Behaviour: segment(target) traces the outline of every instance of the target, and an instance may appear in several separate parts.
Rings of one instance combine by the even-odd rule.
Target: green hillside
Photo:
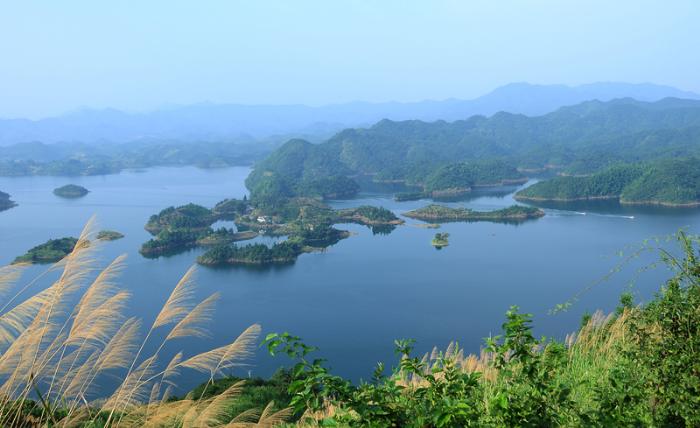
[[[538,117],[499,113],[491,117],[476,116],[456,122],[382,121],[366,129],[345,129],[320,145],[300,140],[291,140],[258,164],[246,182],[254,199],[262,201],[277,197],[303,196],[332,197],[351,196],[358,190],[353,178],[362,175],[370,176],[376,181],[396,181],[421,186],[427,191],[455,188],[465,188],[481,184],[497,184],[504,181],[523,179],[523,171],[538,171],[549,169],[578,174],[590,174],[621,163],[645,162],[662,158],[676,158],[700,155],[700,101],[666,99],[653,103],[638,102],[628,98],[606,102],[592,101],[569,107]],[[612,191],[604,188],[591,190],[591,194]]]
[[[643,175],[624,188],[620,196],[621,203],[647,203],[673,205],[700,205],[700,159],[694,158],[678,159],[660,161],[650,166]]]
[[[619,199],[621,203],[634,204],[689,205],[700,205],[700,171],[698,167],[700,161],[696,158],[683,158],[662,160],[640,165],[627,165],[612,167],[590,176],[580,177],[560,177],[537,183],[517,193],[515,198],[519,200],[544,201],[565,201],[595,199]]]

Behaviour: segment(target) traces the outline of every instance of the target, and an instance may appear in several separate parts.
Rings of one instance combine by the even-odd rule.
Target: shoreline
[[[603,200],[617,200],[619,204],[631,206],[660,206],[674,208],[685,208],[700,207],[700,201],[684,203],[676,203],[650,200],[638,201],[623,200],[618,196],[599,196],[575,198],[554,198],[534,197],[514,195],[514,199],[518,201],[545,202],[577,202]]]

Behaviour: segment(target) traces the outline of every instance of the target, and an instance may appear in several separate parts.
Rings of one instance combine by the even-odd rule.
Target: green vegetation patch
[[[237,217],[246,213],[250,206],[246,196],[242,200],[236,199],[226,199],[216,204],[212,210],[212,214],[221,219],[233,220]]]
[[[691,206],[700,205],[700,159],[696,158],[678,159],[659,161],[648,167],[640,177],[624,188],[620,196],[621,203],[638,204],[656,204],[674,206]]]
[[[404,213],[405,216],[416,219],[435,222],[470,221],[516,222],[538,218],[544,216],[544,212],[539,208],[516,205],[501,209],[487,212],[473,210],[465,208],[453,208],[441,205],[432,204],[422,208]]]
[[[121,233],[116,231],[108,230],[101,230],[97,235],[97,240],[110,241],[117,240],[122,238],[125,236]]]
[[[337,198],[344,198],[354,196],[359,189],[358,184],[347,176],[351,171],[337,159],[337,154],[303,140],[295,139],[286,143],[265,159],[257,164],[254,170],[246,180],[246,185],[251,193],[251,199],[259,206],[265,205],[270,206],[286,198],[300,197]]]
[[[258,377],[252,378],[225,377],[200,385],[187,394],[186,399],[206,399],[218,396],[234,385],[242,381],[242,387],[240,392],[225,410],[225,415],[222,419],[229,420],[251,409],[264,409],[269,403],[274,402],[275,406],[270,410],[275,411],[283,410],[292,398],[287,391],[292,375],[286,370],[279,370],[269,379],[263,379]],[[178,401],[182,398],[173,398],[169,401]]]
[[[163,210],[158,214],[150,217],[145,227],[146,230],[152,234],[156,235],[165,230],[182,229],[203,229],[208,227],[216,221],[216,218],[209,209],[195,204],[190,203],[179,207],[169,207]]]
[[[452,189],[453,191],[464,190],[469,190],[475,186],[497,186],[509,184],[523,184],[527,179],[512,165],[504,161],[498,160],[493,161],[469,162],[462,162],[453,164],[449,164],[438,168],[426,178],[424,185],[427,192],[438,192]]]
[[[501,112],[490,117],[475,116],[465,120],[450,122],[395,121],[383,120],[366,129],[345,129],[319,145],[292,139],[257,165],[246,183],[254,199],[261,201],[302,195],[313,196],[344,193],[335,188],[322,190],[310,184],[326,178],[370,176],[376,181],[397,182],[424,187],[426,192],[466,192],[474,186],[523,183],[524,177],[518,170],[538,171],[555,170],[578,174],[590,174],[620,163],[636,164],[671,156],[679,158],[700,155],[700,102],[684,100],[663,100],[652,104],[631,100],[615,100],[608,102],[592,101],[560,109],[549,114],[533,117]],[[340,178],[334,187],[342,188]]]
[[[59,197],[68,198],[79,198],[84,196],[88,194],[89,190],[81,186],[73,184],[69,184],[64,186],[54,189],[53,193]]]
[[[295,364],[289,383],[290,404],[297,414],[315,414],[317,426],[385,427],[700,427],[700,362],[697,357],[700,346],[700,255],[697,247],[698,239],[679,232],[681,251],[663,252],[662,259],[673,274],[647,304],[637,305],[630,294],[623,294],[615,311],[607,317],[601,312],[583,317],[580,328],[563,341],[552,338],[537,338],[533,329],[533,317],[514,306],[508,310],[500,334],[488,337],[480,355],[466,355],[458,344],[452,343],[445,349],[423,355],[415,352],[413,339],[399,339],[394,342],[397,358],[393,365],[378,363],[369,382],[355,383],[331,372],[324,360],[317,357],[317,349],[304,343],[302,338],[286,333],[268,333],[265,343],[271,355],[290,356]]]
[[[243,246],[232,245],[218,246],[209,250],[198,258],[197,262],[202,265],[211,266],[215,266],[245,264],[256,264],[263,265],[292,263],[303,251],[303,247],[300,242],[286,241],[269,247],[263,244],[250,244]]]
[[[644,172],[642,167],[631,165],[622,165],[609,168],[601,172],[588,176],[563,176],[539,182],[518,192],[514,197],[519,200],[538,200],[569,201],[591,199],[611,199],[618,198],[625,187],[641,176]]]
[[[51,239],[44,243],[32,248],[23,255],[15,258],[12,264],[21,263],[44,264],[50,263],[54,263],[59,261],[72,252],[78,241],[78,238],[68,237],[57,239]]]
[[[0,148],[0,176],[27,176],[31,175],[52,176],[84,176],[114,174],[126,169],[141,169],[158,166],[179,166],[192,165],[202,168],[214,168],[246,165],[250,165],[272,151],[279,143],[279,137],[266,141],[243,141],[233,144],[229,141],[195,142],[145,141],[104,145],[76,143],[46,144],[33,142],[17,144]]]
[[[338,221],[359,223],[365,225],[397,225],[405,223],[400,219],[391,211],[385,208],[365,205],[359,207],[339,210],[337,212]]]
[[[307,225],[294,231],[296,232],[285,241],[269,246],[262,244],[248,244],[244,246],[239,246],[235,244],[216,246],[197,258],[197,262],[202,265],[211,266],[238,265],[268,265],[293,263],[301,254],[330,246],[349,236],[349,232],[336,229],[328,225]]]
[[[449,233],[436,233],[434,237],[431,242],[431,246],[432,245],[438,249],[449,245]]]
[[[175,254],[200,245],[207,246],[224,244],[255,237],[257,233],[237,233],[232,229],[222,228],[215,230],[210,226],[221,218],[227,219],[239,212],[247,210],[247,202],[231,199],[227,199],[217,204],[214,211],[192,203],[178,207],[170,207],[163,210],[158,214],[150,217],[144,229],[155,236],[141,246],[140,252],[143,256],[151,258]]]
[[[209,232],[202,237],[196,240],[196,244],[199,246],[215,246],[228,244],[234,242],[252,239],[258,236],[258,232],[250,231],[234,232],[234,229],[222,228],[217,229]]]

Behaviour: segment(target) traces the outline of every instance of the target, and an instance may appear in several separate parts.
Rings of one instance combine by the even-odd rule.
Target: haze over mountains
[[[380,103],[356,102],[315,107],[300,105],[251,105],[206,103],[168,108],[146,113],[128,113],[113,109],[94,110],[90,109],[39,120],[15,119],[0,120],[0,146],[33,141],[52,143],[66,141],[92,143],[97,142],[126,142],[142,140],[212,141],[231,140],[250,141],[250,137],[264,138],[276,135],[316,136],[320,139],[328,137],[338,130],[349,127],[368,126],[382,119],[400,120],[415,119],[427,121],[443,120],[450,121],[465,119],[474,115],[490,115],[502,111],[533,116],[549,113],[561,107],[595,99],[605,101],[617,98],[632,98],[642,101],[656,101],[667,97],[700,99],[700,95],[671,87],[653,84],[597,83],[571,87],[563,85],[534,85],[526,83],[514,83],[500,87],[485,95],[471,100],[450,99],[441,101],[425,101],[406,103],[392,102]]]

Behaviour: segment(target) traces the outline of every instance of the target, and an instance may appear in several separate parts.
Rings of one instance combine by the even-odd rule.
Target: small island
[[[436,249],[440,249],[444,247],[449,245],[448,237],[449,239],[449,233],[436,233],[434,237],[431,242],[431,246],[432,244]]]
[[[370,228],[374,234],[382,234],[389,235],[397,226],[405,223],[403,219],[398,218],[393,212],[383,207],[379,207],[364,205],[355,208],[343,209],[335,211],[335,217],[334,221],[337,223],[354,223],[364,225]]]
[[[356,223],[368,226],[376,226],[399,225],[403,224],[405,222],[400,219],[391,211],[385,208],[365,205],[354,208],[337,210],[337,222],[345,222]]]
[[[54,189],[53,193],[57,196],[64,198],[73,199],[82,197],[88,194],[89,190],[81,186],[73,184],[69,184],[64,186]]]
[[[515,205],[505,208],[493,211],[482,212],[464,208],[453,208],[441,205],[432,204],[425,207],[404,213],[406,217],[432,222],[479,221],[506,222],[519,222],[544,216],[545,212],[538,208]]]
[[[0,211],[3,211],[11,208],[17,205],[16,204],[16,203],[10,199],[10,195],[4,192],[0,191]]]
[[[116,231],[108,230],[103,230],[99,232],[98,233],[96,237],[98,240],[107,241],[112,241],[120,239],[124,237],[125,236],[121,233]]]
[[[23,255],[16,257],[12,263],[15,264],[21,263],[42,264],[54,263],[61,260],[73,251],[74,248],[78,241],[78,239],[71,237],[64,237],[66,238],[55,239],[51,239],[44,243],[32,248]]]

